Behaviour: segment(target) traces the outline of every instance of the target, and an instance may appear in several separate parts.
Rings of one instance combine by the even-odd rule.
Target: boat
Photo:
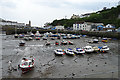
[[[33,38],[32,37],[28,37],[29,40],[33,40]]]
[[[93,40],[89,40],[88,43],[93,43]]]
[[[94,48],[93,50],[92,46],[86,46],[83,48],[87,54],[88,53],[94,52]]]
[[[36,31],[35,35],[36,37],[40,37],[42,35],[38,32],[40,31]]]
[[[36,36],[31,32],[30,31],[30,36],[32,37]]]
[[[47,37],[43,37],[43,40],[47,40]]]
[[[100,41],[97,39],[93,39],[93,43],[98,43]]]
[[[67,41],[63,40],[62,42],[61,40],[61,45],[67,45]]]
[[[73,50],[71,48],[67,48],[69,49],[65,50],[66,55],[69,55],[74,56],[75,55]]]
[[[69,41],[68,42],[69,45],[73,45],[73,42]]]
[[[62,55],[60,56],[64,55],[64,53],[62,49],[56,49],[55,51],[54,49],[54,54],[57,55]]]
[[[53,37],[51,37],[51,40],[55,40],[55,38]]]
[[[24,46],[25,44],[24,40],[23,42],[22,40],[19,44],[19,46]]]
[[[31,68],[34,68],[35,63],[35,59],[31,58],[24,58],[20,61],[22,62],[18,65],[19,67],[20,69],[21,67],[22,73],[25,73],[31,70],[33,69]]]
[[[50,42],[48,41],[47,40],[45,44],[46,46],[50,45]]]
[[[84,49],[78,48],[74,48],[74,53],[77,54],[83,54],[81,55],[85,54],[85,53]]]
[[[97,46],[93,46],[94,52],[98,52],[100,50]]]
[[[56,40],[55,45],[59,45],[59,42],[57,41]]]
[[[24,35],[23,34],[19,34],[19,38],[24,38]]]
[[[98,47],[101,53],[102,52],[108,52],[110,50],[108,46],[101,46],[103,47]]]
[[[59,37],[58,35],[57,39],[61,39],[60,35]]]
[[[29,41],[29,38],[28,37],[24,37],[25,42],[26,41]]]
[[[18,34],[15,34],[14,37],[17,38],[18,38]]]
[[[107,38],[103,38],[102,41],[102,42],[106,42],[104,43],[108,42]]]
[[[36,40],[40,40],[40,37],[35,37]]]
[[[76,38],[74,34],[73,36],[72,34],[71,39],[75,39]]]
[[[67,39],[67,36],[63,36],[63,39]]]

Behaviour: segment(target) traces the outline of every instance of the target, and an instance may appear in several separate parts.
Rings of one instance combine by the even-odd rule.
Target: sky
[[[51,22],[56,19],[58,20],[61,19],[65,18],[65,16],[67,16],[66,18],[68,19],[74,14],[79,15],[87,13],[96,12],[94,11],[102,10],[104,6],[105,7],[106,7],[110,8],[114,6],[117,6],[119,1],[120,1],[120,0],[0,0],[0,18],[7,20],[15,21],[23,23],[28,23],[29,20],[31,20],[32,26],[36,26],[41,27],[47,22]]]

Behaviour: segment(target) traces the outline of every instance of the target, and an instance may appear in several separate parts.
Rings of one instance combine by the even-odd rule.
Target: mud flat
[[[1,71],[2,69],[2,77],[5,78],[118,78],[118,40],[109,40],[108,43],[103,43],[101,42],[97,44],[89,44],[85,41],[91,39],[91,37],[85,38],[75,39],[71,39],[72,42],[73,40],[74,45],[57,45],[59,46],[54,45],[55,41],[59,41],[60,42],[62,40],[50,40],[51,44],[52,42],[51,46],[45,46],[45,41],[41,40],[38,40],[26,41],[26,45],[23,47],[18,47],[20,39],[16,39],[12,36],[14,35],[3,35],[2,38],[2,59],[0,59],[0,64],[2,61],[2,68],[0,68]],[[110,50],[108,53],[97,53],[85,54],[84,56],[78,55],[73,56],[73,57],[65,55],[61,56],[55,56],[53,50],[61,48],[63,49],[79,47],[83,47],[87,45],[94,45],[98,46],[105,45],[109,46]],[[25,74],[22,74],[20,69],[19,69],[16,71],[9,72],[8,69],[8,61],[11,60],[12,60],[12,66],[15,68],[19,64],[21,59],[26,56],[34,56],[35,58],[35,68],[31,71]]]

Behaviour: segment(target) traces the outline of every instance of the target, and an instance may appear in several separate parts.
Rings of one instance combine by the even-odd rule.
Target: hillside
[[[111,9],[102,10],[95,13],[93,13],[89,16],[91,17],[87,17],[75,19],[67,19],[55,20],[51,23],[49,24],[54,26],[58,25],[62,25],[66,27],[72,27],[72,25],[78,21],[94,22],[96,23],[97,22],[101,22],[105,24],[105,25],[108,24],[113,24],[117,27],[116,28],[120,27],[120,18],[118,18],[120,14],[120,5],[116,7],[112,7]]]

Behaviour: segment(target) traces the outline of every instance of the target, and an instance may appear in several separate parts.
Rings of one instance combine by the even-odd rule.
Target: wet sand
[[[45,46],[45,40],[38,40],[26,41],[26,45],[24,47],[20,47],[19,44],[20,39],[15,39],[13,35],[7,35],[3,36],[2,37],[2,59],[0,59],[0,64],[2,61],[2,68],[1,67],[0,69],[2,69],[2,76],[4,78],[118,78],[118,40],[109,40],[108,43],[104,43],[101,42],[97,44],[89,44],[85,41],[91,39],[91,37],[87,38],[80,37],[82,38],[79,39],[71,39],[72,42],[73,40],[74,45],[57,45],[59,46],[54,45],[55,41],[62,41],[60,40],[50,40],[51,43],[53,43],[49,46]],[[65,55],[61,56],[55,56],[54,54],[54,50],[57,49],[61,48],[63,49],[79,47],[83,47],[87,45],[93,45],[100,46],[104,45],[105,44],[110,48],[110,51],[107,53],[97,53],[85,54],[84,56],[80,55],[70,56]],[[34,56],[35,58],[35,68],[31,71],[25,74],[22,74],[20,69],[19,69],[16,71],[9,72],[8,69],[8,61],[11,60],[12,60],[12,65],[15,69],[20,62],[23,57],[25,57],[26,56]],[[67,38],[66,40],[68,40]]]

